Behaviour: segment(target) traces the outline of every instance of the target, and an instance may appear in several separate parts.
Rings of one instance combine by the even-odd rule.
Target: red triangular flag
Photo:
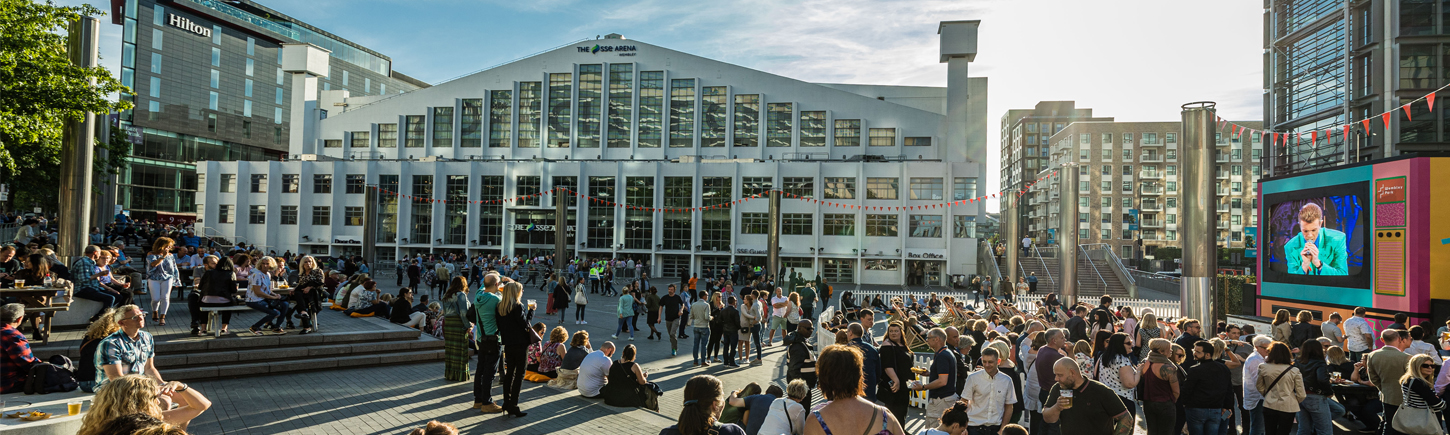
[[[1311,131],[1311,140],[1313,145],[1317,146],[1317,130],[1315,131]]]
[[[1402,106],[1402,107],[1408,120],[1412,120],[1411,117],[1411,109],[1410,104],[1406,104]]]
[[[1343,132],[1343,137],[1345,141],[1347,141],[1350,128],[1350,124],[1346,124],[1342,126],[1344,131]]]
[[[1362,125],[1365,132],[1367,133],[1370,131],[1370,127],[1369,120],[1368,118],[1361,120]]]
[[[1386,130],[1388,131],[1390,120],[1390,116],[1392,112],[1386,112],[1381,115]]]
[[[1426,96],[1427,100],[1428,108],[1431,111],[1433,111],[1433,107],[1435,99],[1435,92],[1432,92]]]

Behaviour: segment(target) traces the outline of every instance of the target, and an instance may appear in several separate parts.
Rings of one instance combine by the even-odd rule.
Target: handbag
[[[1422,435],[1440,434],[1442,431],[1439,418],[1434,411],[1427,408],[1414,408],[1402,406],[1392,419],[1392,427],[1399,432],[1409,435]]]

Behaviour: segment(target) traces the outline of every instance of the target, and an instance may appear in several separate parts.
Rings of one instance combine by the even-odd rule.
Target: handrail
[[[1169,282],[1175,284],[1181,283],[1181,278],[1163,274],[1132,269],[1129,269],[1129,273],[1138,278],[1142,278],[1152,280],[1160,280]]]
[[[991,268],[984,268],[990,278],[992,278],[994,283],[1001,283],[1001,271],[995,260],[994,252],[990,242],[984,240],[979,243],[978,256],[979,265],[984,262],[991,264]]]
[[[1121,258],[1117,256],[1116,252],[1112,250],[1110,246],[1103,243],[1101,249],[1105,251],[1109,257],[1109,262],[1114,272],[1124,283],[1130,295],[1136,296],[1136,281],[1129,272],[1127,268],[1123,266]]]
[[[1041,253],[1038,249],[1037,245],[1033,244],[1032,246],[1032,250],[1039,260],[1039,264],[1040,263],[1049,280],[1055,288],[1056,283],[1050,270],[1045,263],[1045,261]]]
[[[1098,278],[1105,289],[1108,287],[1105,280],[1102,276],[1099,270],[1097,269],[1095,264],[1089,256],[1087,251],[1085,247],[1086,245],[1079,245],[1078,248],[1079,249],[1083,259],[1086,259],[1089,264],[1093,269]]]
[[[199,226],[201,235],[208,238],[219,237],[229,241],[233,247],[240,241],[255,249],[264,250],[271,246],[263,245],[256,245],[244,237],[232,235],[230,236],[223,234],[220,230],[202,225]],[[208,230],[210,230],[213,234],[208,234]]]

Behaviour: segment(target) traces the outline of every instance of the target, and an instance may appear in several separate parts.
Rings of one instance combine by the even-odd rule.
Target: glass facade
[[[570,144],[570,129],[572,114],[572,92],[573,86],[571,73],[550,73],[549,77],[548,92],[548,148],[568,148]]]
[[[513,115],[512,110],[512,90],[490,91],[489,138],[489,148],[510,147]]]
[[[694,79],[672,79],[670,94],[670,147],[694,147],[695,100],[696,92]]]
[[[653,249],[653,239],[654,213],[640,208],[649,208],[654,206],[654,177],[627,177],[625,184],[625,204],[631,207],[625,209],[624,232],[624,241],[625,249],[631,249],[648,250]]]
[[[759,115],[760,110],[759,95],[735,95],[734,128],[733,133],[735,147],[754,147],[758,146],[759,133],[758,129]]]
[[[582,148],[598,148],[600,144],[600,135],[603,76],[601,64],[579,65],[578,115],[578,127],[577,136],[578,146]]]
[[[482,135],[483,103],[483,99],[463,99],[461,102],[462,110],[460,121],[460,147],[469,148],[475,148],[482,147]]]
[[[608,148],[629,148],[631,141],[631,129],[633,109],[633,64],[611,64],[609,68],[608,137]]]
[[[727,112],[729,103],[726,87],[720,86],[702,88],[702,103],[701,147],[725,147],[727,128]]]
[[[519,114],[518,137],[518,148],[538,148],[540,144],[540,134],[541,106],[541,82],[519,82],[518,108]]]
[[[664,98],[664,76],[662,71],[645,71],[640,74],[640,83],[638,135],[638,146],[642,148],[657,148],[662,146]]]
[[[767,106],[767,147],[788,147],[792,145],[792,127],[794,116],[792,103],[769,103]]]

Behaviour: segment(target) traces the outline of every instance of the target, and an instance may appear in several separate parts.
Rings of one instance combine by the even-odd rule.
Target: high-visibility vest
[[[761,272],[762,268],[759,266],[755,266],[753,269],[754,272],[758,274],[759,273]]]

